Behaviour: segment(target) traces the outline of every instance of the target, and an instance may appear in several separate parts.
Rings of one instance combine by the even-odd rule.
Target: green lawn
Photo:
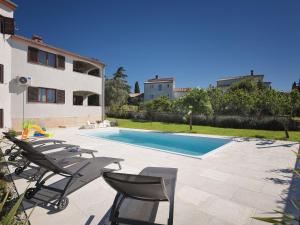
[[[220,135],[229,136],[252,137],[264,138],[269,139],[281,139],[281,140],[285,139],[285,135],[284,131],[271,131],[263,130],[243,129],[221,128],[214,127],[208,126],[204,126],[194,125],[192,133],[207,134]],[[189,126],[184,124],[163,123],[161,122],[135,122],[129,119],[117,119],[119,127],[130,128],[142,129],[149,130],[155,130],[167,132],[180,132],[189,133]],[[288,139],[291,141],[300,141],[300,131],[289,131],[290,138]]]

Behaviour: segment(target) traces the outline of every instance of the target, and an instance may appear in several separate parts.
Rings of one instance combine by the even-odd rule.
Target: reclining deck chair
[[[34,154],[29,153],[25,151],[20,153],[29,160],[34,163],[45,169],[45,170],[36,183],[34,188],[29,188],[25,193],[25,199],[31,199],[35,197],[35,195],[40,194],[40,198],[37,197],[37,200],[43,201],[43,197],[47,196],[47,203],[51,204],[55,206],[58,211],[62,210],[66,208],[69,202],[67,196],[77,190],[99,177],[106,171],[114,171],[122,169],[120,163],[123,159],[103,157],[97,157],[83,160],[83,161],[74,164],[66,168],[61,167],[56,161],[52,160],[46,155],[40,153]],[[66,178],[48,185],[45,184],[49,179],[56,175],[60,175]],[[118,169],[105,168],[112,164],[118,164]],[[46,193],[47,190],[53,193],[52,194]],[[50,172],[50,175],[47,176],[45,175]]]
[[[61,162],[59,166],[65,166],[70,164],[73,162],[80,161],[82,154],[90,154],[93,158],[94,156],[95,150],[83,149],[79,148],[75,150],[74,152],[72,148],[65,148],[65,149],[46,154],[48,155],[47,156],[53,160],[55,160]],[[72,147],[75,145],[57,144],[44,146],[40,147],[36,147],[34,148],[31,144],[18,139],[13,137],[11,137],[11,141],[20,149],[20,155],[22,151],[25,151],[31,154],[42,154],[42,152],[53,150],[57,150],[58,148],[65,147]],[[15,170],[15,175],[19,175],[29,166],[31,162],[24,157],[22,161],[18,163],[17,167]],[[40,171],[40,168],[34,168],[37,169],[37,175]],[[70,158],[67,160],[65,159]],[[63,160],[64,158],[64,161],[60,161]],[[81,157],[76,157],[79,156]]]
[[[2,132],[4,137],[12,143],[11,147],[5,150],[5,155],[9,156],[8,161],[14,161],[20,154],[21,149],[13,142],[13,140],[17,139],[8,132]],[[44,140],[30,141],[29,143],[34,147],[39,147],[46,146],[49,144],[55,145],[60,144],[62,144],[66,141],[61,140],[51,139],[46,139]],[[56,148],[58,147],[57,145]]]
[[[109,219],[112,225],[124,224],[137,225],[163,225],[159,223],[155,223],[155,219],[160,201],[169,201],[169,206],[168,225],[172,225],[173,223],[174,200],[177,172],[177,168],[146,167],[139,175],[105,172],[103,175],[104,180],[113,188],[117,191],[117,193],[111,209]]]

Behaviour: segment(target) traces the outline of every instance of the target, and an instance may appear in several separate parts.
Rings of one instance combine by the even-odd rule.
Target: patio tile
[[[265,194],[247,190],[241,188],[236,192],[231,200],[238,203],[246,205],[262,210],[268,210],[277,209],[280,205],[279,201],[281,201],[280,197],[278,195],[277,197],[270,195]]]
[[[237,225],[246,224],[254,213],[254,208],[249,207],[229,201],[218,198],[217,198],[208,205],[207,208],[201,210],[205,211],[204,212],[216,217],[217,218],[223,220],[228,223]]]
[[[226,181],[229,183],[234,184],[240,187],[254,191],[256,191],[258,192],[262,190],[265,184],[265,182],[264,182],[249,178],[243,176],[233,175]]]
[[[197,184],[195,183],[190,184],[194,187],[198,188],[200,190],[208,193],[217,196],[227,199],[230,199],[238,189],[239,188],[238,186],[233,184],[227,183],[222,182],[207,178],[204,177],[200,179],[202,179],[204,180],[203,184],[199,186],[195,185]]]
[[[198,189],[187,186],[183,186],[182,188],[178,189],[177,190],[177,199],[178,197],[181,201],[185,202],[198,206],[204,203],[210,199],[213,195],[202,191]]]
[[[230,174],[218,171],[219,170],[208,169],[206,169],[197,174],[201,175],[199,176],[207,177],[211,179],[215,179],[215,180],[224,182],[225,181],[230,178]]]

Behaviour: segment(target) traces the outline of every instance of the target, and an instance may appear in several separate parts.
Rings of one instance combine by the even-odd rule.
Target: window
[[[37,63],[38,61],[38,52],[39,50],[35,48],[29,47],[28,48],[28,62],[33,62]]]
[[[55,103],[56,97],[56,93],[54,89],[47,89],[47,102],[51,103]]]
[[[73,95],[73,105],[83,105],[83,96],[75,95]]]
[[[90,95],[88,98],[88,106],[100,106],[100,101],[99,101],[100,99],[98,94],[92,94],[94,95]]]
[[[44,65],[55,68],[64,69],[65,69],[65,57],[60,55],[58,55],[44,51],[32,47],[28,47],[28,62],[37,63],[43,65]]]
[[[38,102],[47,102],[47,89],[43,88],[39,88]]]
[[[38,54],[38,62],[43,65],[47,65],[47,53],[43,51],[40,51],[39,49]]]
[[[33,102],[52,103],[59,103],[64,104],[65,102],[65,91],[63,90],[59,90],[47,88],[33,87],[28,87],[28,102]]]
[[[15,27],[14,23],[14,19],[13,18],[5,17],[0,15],[0,32],[4,34],[7,34],[14,35]]]
[[[0,83],[4,83],[4,65],[0,64]]]
[[[158,86],[158,90],[161,91],[162,89],[162,84],[159,84]]]
[[[65,57],[60,55],[57,55],[57,68],[64,69],[65,69]]]
[[[48,53],[48,66],[55,67],[56,67],[56,55],[51,53]]]
[[[150,95],[150,99],[154,99],[154,95]]]

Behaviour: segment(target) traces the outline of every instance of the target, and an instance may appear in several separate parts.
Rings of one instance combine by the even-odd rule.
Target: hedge
[[[289,130],[294,131],[300,131],[300,121],[295,120],[281,117],[265,117],[261,118],[253,117],[231,116],[225,115],[217,116],[193,115],[192,121],[194,125],[202,125],[218,127],[227,128],[253,129],[268,130],[284,130],[284,123]],[[153,121],[171,123],[188,123],[184,119],[184,115],[176,113],[141,112],[125,111],[106,112],[108,117],[120,118],[125,119],[133,119],[137,121]]]

